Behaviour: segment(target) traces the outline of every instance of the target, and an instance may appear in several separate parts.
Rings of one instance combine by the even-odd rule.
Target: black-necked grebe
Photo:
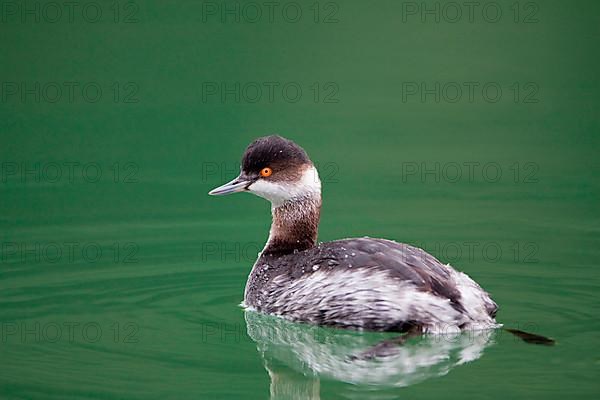
[[[382,331],[409,332],[444,332],[498,327],[495,316],[498,306],[478,284],[465,274],[455,270],[419,248],[385,239],[355,238],[317,244],[317,234],[321,205],[321,184],[316,168],[302,148],[290,140],[275,135],[258,138],[248,146],[243,156],[240,175],[232,181],[211,191],[210,195],[222,195],[247,191],[271,201],[273,219],[268,240],[253,267],[246,284],[244,304],[258,311],[283,317],[289,320],[336,327]]]

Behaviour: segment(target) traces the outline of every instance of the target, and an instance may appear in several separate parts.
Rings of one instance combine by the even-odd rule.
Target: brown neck
[[[320,195],[315,195],[296,200],[286,202],[280,206],[272,209],[272,213],[273,219],[271,227],[269,239],[263,251],[264,255],[281,255],[304,250],[315,246],[317,241],[318,226],[320,218],[321,200]]]

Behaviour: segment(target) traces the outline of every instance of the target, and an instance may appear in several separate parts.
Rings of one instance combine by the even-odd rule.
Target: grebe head
[[[308,198],[320,199],[321,184],[316,169],[306,153],[302,148],[292,141],[276,135],[260,137],[250,144],[246,149],[242,159],[240,175],[233,180],[209,192],[210,195],[224,195],[246,191],[253,193],[270,201],[274,207],[278,207],[289,201],[300,200]]]

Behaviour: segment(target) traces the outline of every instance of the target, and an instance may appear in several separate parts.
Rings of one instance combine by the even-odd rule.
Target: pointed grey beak
[[[243,177],[241,175],[229,182],[212,190],[207,194],[212,195],[227,195],[240,192],[246,191],[248,187],[254,182],[254,180]]]

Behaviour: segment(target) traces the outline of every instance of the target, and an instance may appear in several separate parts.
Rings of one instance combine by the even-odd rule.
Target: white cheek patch
[[[316,168],[310,166],[304,171],[300,180],[293,182],[275,182],[264,179],[260,179],[248,187],[249,191],[270,201],[274,207],[278,207],[288,200],[307,196],[320,194],[321,188],[321,183]]]
[[[289,184],[268,181],[260,179],[248,187],[249,191],[272,202],[275,205],[279,205],[291,198],[290,193],[290,189]]]

